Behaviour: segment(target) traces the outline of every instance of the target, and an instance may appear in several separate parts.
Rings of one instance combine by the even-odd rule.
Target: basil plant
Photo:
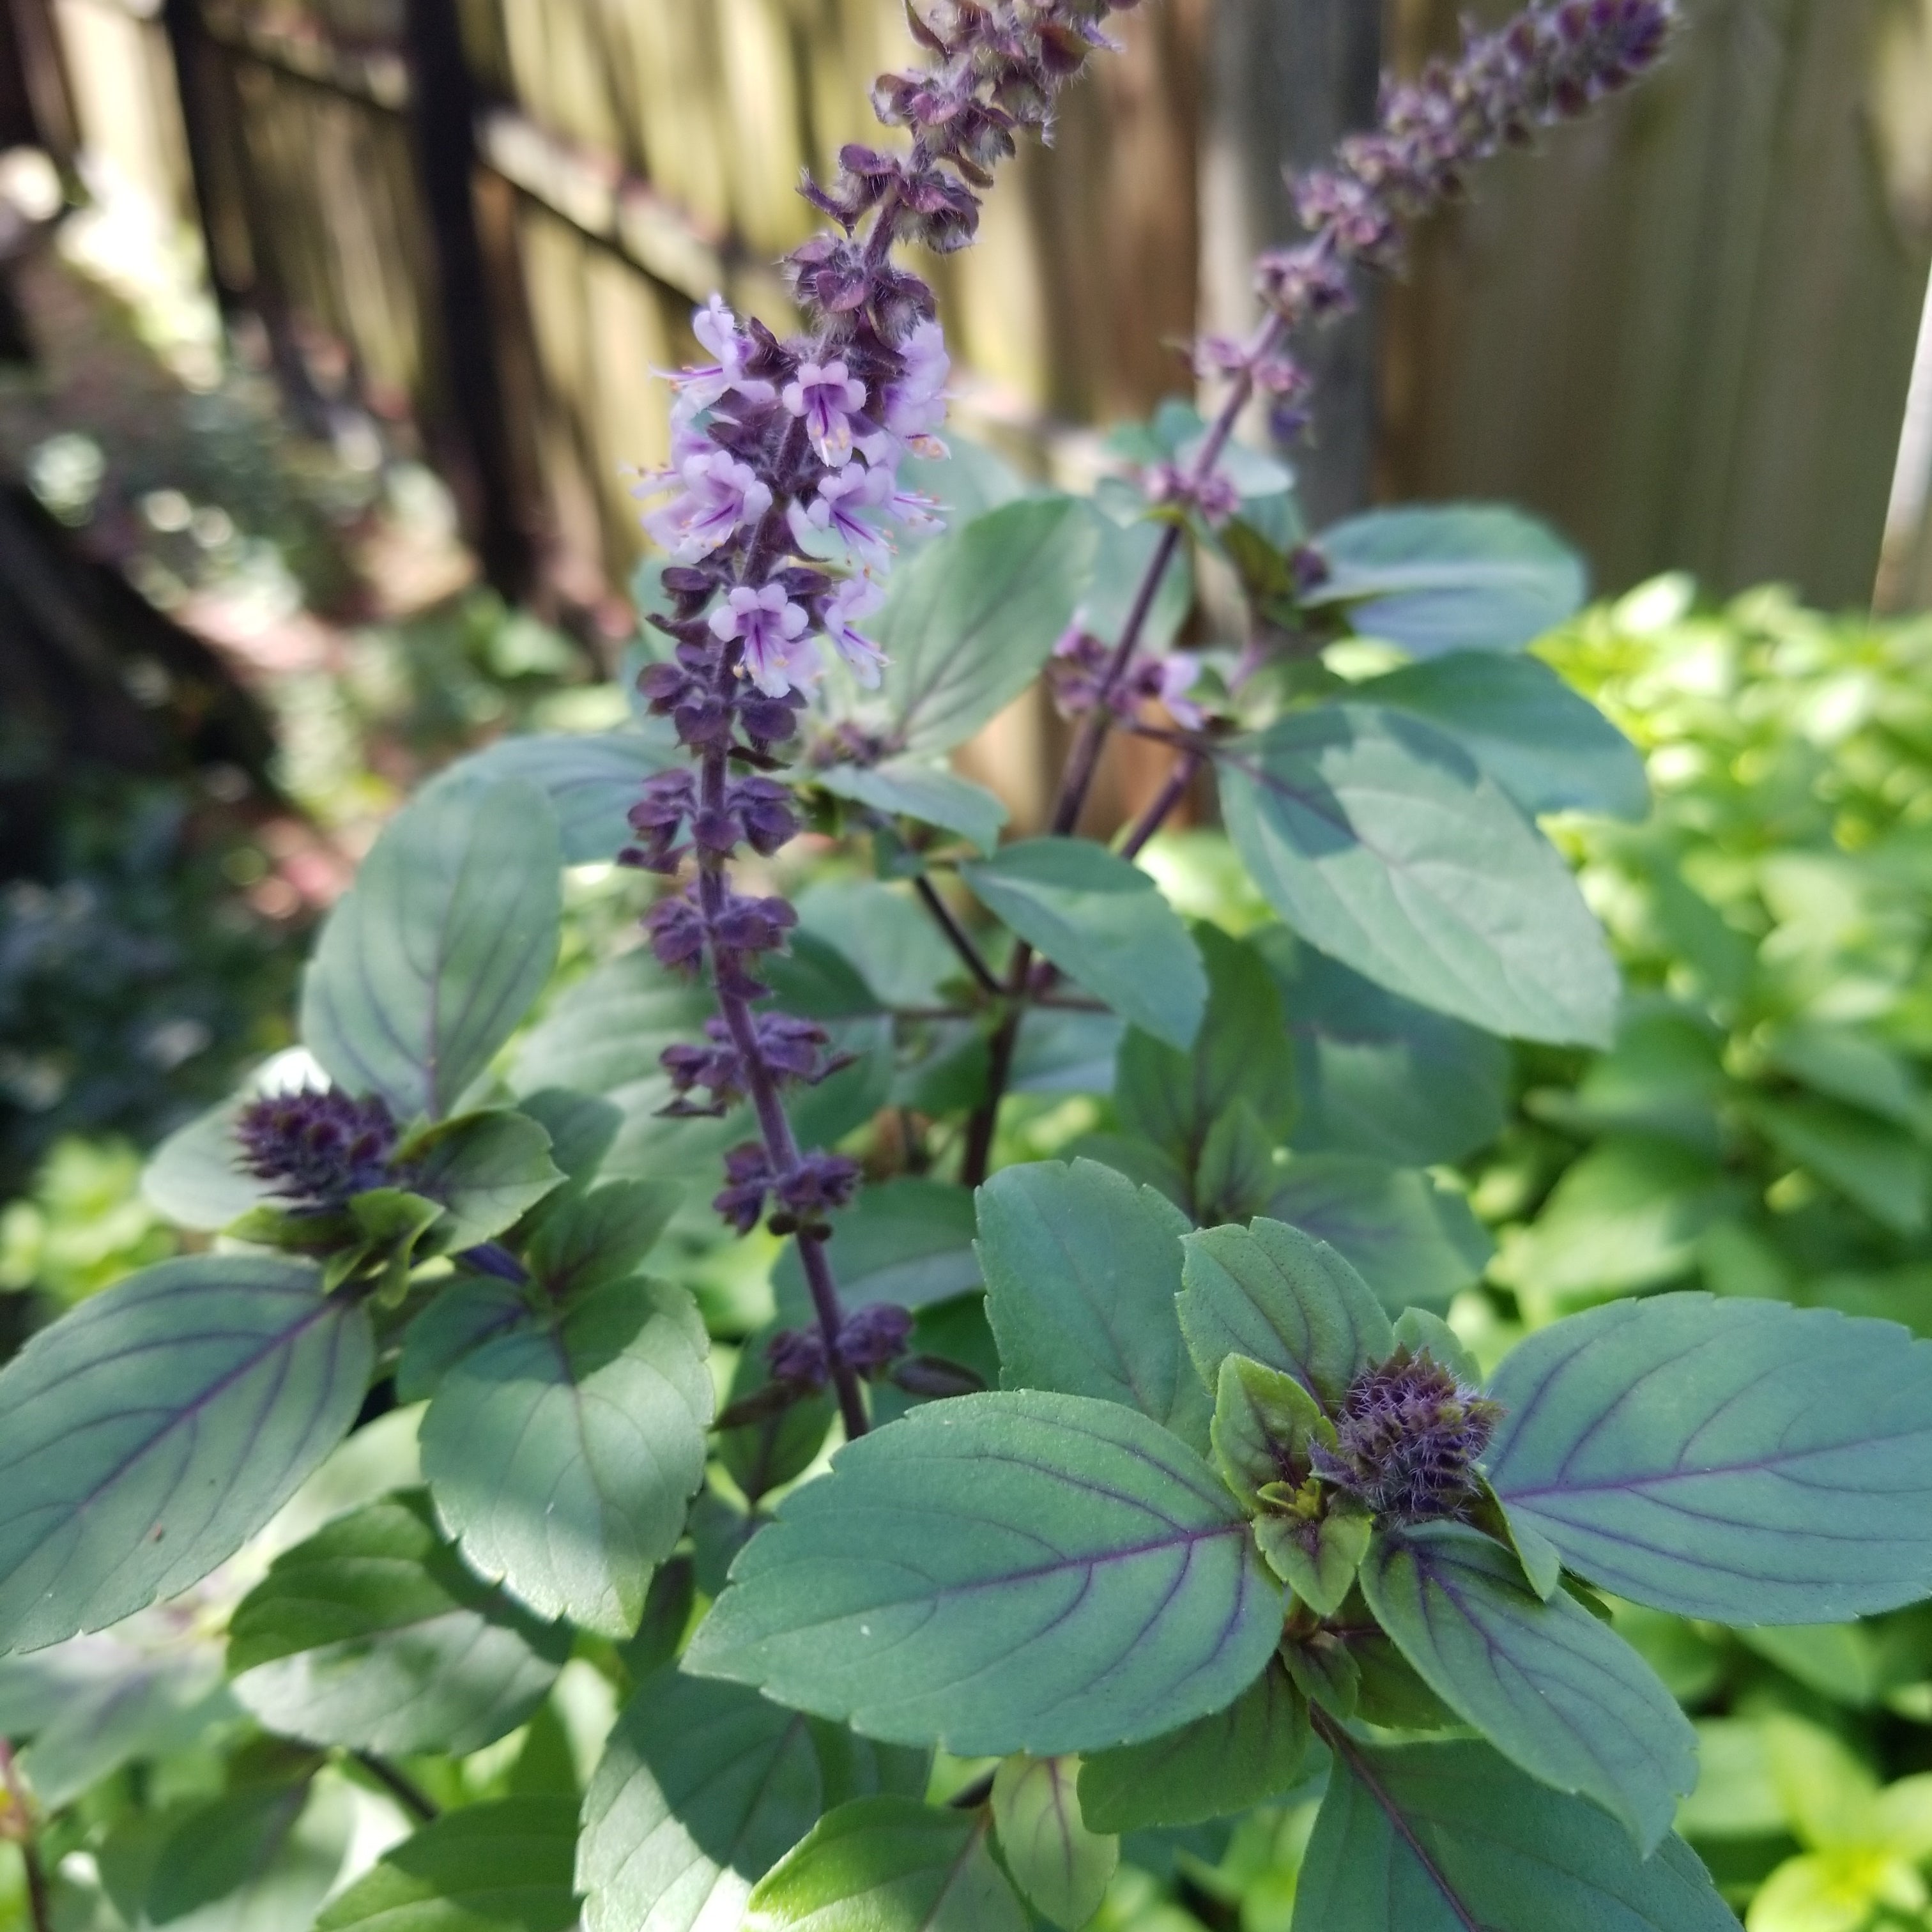
[[[1585,106],[1658,57],[1672,13],[1660,0],[1562,0],[1432,68],[1299,194],[1310,241],[1263,258],[1258,335],[1200,348],[1231,393],[1212,422],[1178,404],[1115,437],[1116,470],[1090,497],[1028,487],[988,453],[938,441],[948,363],[928,294],[892,249],[968,241],[990,170],[1101,40],[1099,0],[914,9],[931,65],[879,87],[908,153],[848,148],[793,274],[811,334],[784,341],[714,301],[694,325],[712,359],[677,379],[634,718],[604,735],[508,739],[445,771],[389,824],[322,930],[302,988],[300,1048],[158,1153],[149,1195],[206,1244],[83,1301],[0,1372],[0,1830],[19,1846],[34,1925],[550,1932],[1002,1932],[1126,1922],[1113,1875],[1260,1806],[1319,1798],[1293,1906],[1298,1932],[1705,1932],[1736,1922],[1672,1821],[1697,1781],[1696,1733],[1616,1623],[1618,1604],[1733,1625],[1828,1625],[1932,1594],[1932,1344],[1836,1310],[1686,1293],[1605,1301],[1480,1364],[1444,1314],[1486,1264],[1487,1237],[1442,1172],[1484,1140],[1508,1040],[1606,1045],[1621,1002],[1611,952],[1543,820],[1645,814],[1645,770],[1628,742],[1526,646],[1582,604],[1582,566],[1540,524],[1495,508],[1398,508],[1305,532],[1284,464],[1232,438],[1246,404],[1304,392],[1290,346],[1474,160]],[[1006,809],[948,756],[1039,679],[1073,726],[1048,830],[1003,842]],[[1226,827],[1234,925],[1195,921],[1166,820],[1210,790]],[[1122,736],[1155,746],[1168,776],[1114,842],[1079,836],[1106,746]],[[601,956],[565,885],[617,860],[647,936]]]

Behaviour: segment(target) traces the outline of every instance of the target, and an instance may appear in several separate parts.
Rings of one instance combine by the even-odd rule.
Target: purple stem
[[[978,948],[926,874],[921,873],[915,880],[915,889],[920,898],[981,989],[996,996],[1002,996],[1004,990]]]
[[[1093,783],[1112,718],[1112,700],[1130,667],[1164,580],[1180,548],[1182,532],[1178,522],[1168,524],[1145,569],[1108,666],[1099,695],[1083,722],[1065,767],[1051,824],[1052,832],[1063,837],[1073,835]],[[970,1120],[962,1172],[964,1184],[977,1187],[986,1178],[1000,1106],[1009,1078],[1031,981],[1034,953],[1024,941],[1017,946],[1003,992],[1010,1004],[992,1043],[986,1096]],[[1248,344],[1244,365],[1184,478],[1184,488],[1197,486],[1212,472],[1255,388],[1252,368],[1278,347],[1288,326],[1280,314],[1270,312]],[[1162,809],[1162,818],[1181,794],[1178,790]],[[1145,842],[1145,836],[1126,854],[1132,858]]]
[[[764,1056],[748,1003],[726,988],[714,972],[713,992],[741,1065],[772,1172],[781,1179],[796,1172],[801,1152],[778,1096],[777,1082]],[[822,1237],[802,1232],[795,1238],[848,1437],[866,1434],[869,1425],[859,1379],[840,1352],[843,1313]],[[698,880],[700,904],[708,931],[714,934],[724,909],[728,889],[724,856],[701,851]],[[721,747],[706,750],[700,766],[701,803],[706,811],[722,814],[725,804],[729,766],[729,748]],[[754,584],[764,582],[780,522],[775,504],[750,548],[742,581]],[[718,656],[718,688],[727,694],[737,673],[737,652],[728,648]]]

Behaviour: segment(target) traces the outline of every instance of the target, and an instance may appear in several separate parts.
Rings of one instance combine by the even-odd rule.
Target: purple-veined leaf
[[[796,1490],[734,1563],[731,1583],[694,1639],[685,1666],[696,1674],[754,1684],[778,1702],[844,1720],[865,1735],[908,1744],[939,1743],[962,1755],[1055,1755],[1142,1741],[1226,1706],[1260,1674],[1280,1636],[1282,1593],[1256,1554],[1246,1523],[1216,1473],[1180,1440],[1136,1410],[1081,1396],[1015,1390],[934,1403],[841,1450],[828,1476]]]
[[[884,1792],[915,1797],[923,1793],[928,1766],[923,1755],[874,1747],[820,1720],[778,1706],[740,1686],[691,1678],[668,1667],[646,1678],[619,1719],[585,1799],[577,1869],[589,1932],[691,1932],[739,1923],[753,1885],[831,1808],[849,1799]]]
[[[1294,1932],[1737,1932],[1737,1923],[1694,1852],[1675,1836],[1643,1859],[1620,1826],[1592,1804],[1538,1784],[1480,1741],[1432,1742],[1386,1748],[1360,1743],[1329,1726],[1337,1762],[1300,1873]]]
[[[0,1648],[32,1649],[106,1626],[201,1580],[262,1527],[347,1431],[365,1394],[374,1351],[367,1314],[352,1298],[324,1296],[318,1270],[275,1259],[202,1256],[149,1268],[89,1300],[32,1340],[0,1376]]]
[[[1064,1390],[1133,1406],[1169,1427],[1196,1449],[1206,1450],[1210,1402],[1186,1353],[1175,1310],[1188,1220],[1164,1197],[1093,1161],[1029,1162],[1002,1170],[978,1191],[979,1258],[986,1283],[986,1305],[1008,1385]]]
[[[1360,1370],[1393,1352],[1394,1331],[1387,1314],[1369,1287],[1346,1258],[1322,1240],[1280,1222],[1258,1218],[1247,1228],[1230,1226],[1202,1231],[1185,1238],[1184,1288],[1178,1303],[1181,1328],[1204,1386],[1217,1388],[1220,1364],[1229,1354],[1240,1354],[1292,1376],[1318,1400],[1333,1406]]]
[[[1604,935],[1560,854],[1457,742],[1420,718],[1370,704],[1329,704],[1288,716],[1256,736],[1232,741],[1217,752],[1222,800],[1230,836],[1263,896],[1294,931],[1321,950],[1389,991],[1496,1034],[1558,1043],[1608,1044],[1619,998],[1619,978]]]
[[[831,1813],[761,1882],[753,1893],[745,1932],[876,1932],[876,1928],[916,1928],[916,1932],[1024,1932],[1028,1916],[990,1852],[986,1811],[932,1808],[906,1798],[880,1797],[858,1801]]]
[[[1609,1304],[1534,1334],[1504,1360],[1490,1391],[1507,1410],[1486,1459],[1492,1482],[1508,1510],[1546,1537],[1577,1573],[1622,1596],[1681,1614],[1743,1624],[1834,1622],[1908,1604],[1932,1591],[1932,1347],[1892,1324],[1770,1302],[1682,1294]]]
[[[543,986],[556,959],[560,916],[562,856],[554,814],[543,793],[525,780],[513,780],[474,796],[461,790],[419,799],[392,820],[361,866],[352,889],[332,911],[304,981],[301,1027],[304,1042],[335,1082],[356,1094],[380,1094],[401,1117],[446,1117],[517,1027]]]
[[[1643,1660],[1616,1632],[1561,1589],[1544,1602],[1527,1587],[1513,1552],[1460,1522],[1426,1522],[1378,1534],[1360,1572],[1362,1591],[1378,1622],[1433,1690],[1513,1762],[1544,1783],[1593,1798],[1623,1822],[1646,1856],[1670,1830],[1678,1800],[1696,1784],[1696,1736],[1675,1700]]]

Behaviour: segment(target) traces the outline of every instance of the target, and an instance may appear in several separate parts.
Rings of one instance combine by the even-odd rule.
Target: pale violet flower
[[[884,601],[884,592],[868,578],[854,577],[840,584],[825,602],[823,622],[826,637],[860,685],[872,688],[879,685],[886,658],[879,645],[856,628],[857,621],[872,614]]]
[[[833,468],[842,468],[852,454],[854,440],[850,418],[865,404],[867,392],[863,383],[851,377],[843,359],[835,359],[823,365],[807,361],[799,366],[796,379],[784,388],[781,398],[786,410],[804,421],[808,434],[822,460]]]
[[[820,670],[818,652],[806,633],[810,620],[804,608],[790,601],[782,585],[769,584],[761,587],[736,586],[712,614],[709,627],[722,642],[739,641],[744,674],[768,695],[778,696],[812,682]]]
[[[1204,722],[1204,713],[1187,697],[1198,681],[1201,667],[1196,658],[1176,653],[1159,660],[1153,693],[1178,723],[1185,730],[1199,730]]]
[[[703,557],[732,539],[740,530],[754,526],[771,507],[772,492],[750,466],[707,444],[700,453],[686,456],[675,472],[678,491],[663,507],[644,518],[644,528],[678,560],[688,562]]]
[[[914,454],[927,458],[942,457],[946,452],[934,434],[945,422],[947,400],[945,386],[951,368],[940,324],[930,320],[919,323],[901,350],[905,366],[900,376],[885,387],[880,414],[884,430]]]
[[[734,314],[716,293],[704,306],[694,312],[692,326],[700,342],[716,359],[711,363],[691,367],[669,377],[678,391],[673,410],[674,428],[689,423],[734,391],[753,401],[770,401],[774,392],[771,384],[746,375],[746,365],[753,346],[750,337],[738,328]]]
[[[890,472],[872,470],[862,464],[852,464],[824,476],[810,501],[794,500],[787,512],[790,529],[800,550],[815,555],[828,540],[868,562],[883,565],[890,556],[890,545],[879,526],[860,513],[889,504],[894,482]]]

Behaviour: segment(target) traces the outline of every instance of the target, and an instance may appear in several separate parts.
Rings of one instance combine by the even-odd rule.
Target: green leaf
[[[744,1932],[1026,1932],[1027,1916],[990,1853],[986,1813],[929,1808],[908,1798],[881,1796],[843,1806],[824,1819],[753,1891]]]
[[[682,1532],[688,1504],[703,1480],[712,1397],[704,1328],[686,1290],[635,1279],[586,1292],[554,1320],[511,1330],[463,1357],[443,1376],[422,1424],[422,1466],[440,1520],[472,1566],[545,1618],[566,1617],[584,1628],[622,1638],[636,1629],[654,1565],[669,1555]]]
[[[555,1088],[608,1099],[628,1114],[644,1105],[654,1105],[659,1086],[668,1098],[668,1082],[658,1063],[662,1048],[700,1031],[705,1018],[716,1015],[715,1002],[708,988],[678,979],[658,964],[646,948],[641,947],[606,962],[568,988],[522,1040],[512,1066],[510,1085],[520,1096]]]
[[[598,1170],[606,1178],[672,1179],[700,1176],[709,1194],[723,1150],[746,1136],[742,1112],[714,1121],[662,1118],[661,1112],[673,1098],[670,1081],[659,1060],[664,1047],[700,1036],[705,1019],[716,1016],[715,1002],[707,987],[674,978],[642,946],[597,968],[562,993],[522,1042],[510,1069],[510,1085],[518,1095],[560,1087],[606,1100],[622,1110],[622,1125]]]
[[[1435,1522],[1380,1533],[1361,1569],[1362,1591],[1375,1617],[1432,1690],[1513,1762],[1542,1783],[1594,1799],[1624,1824],[1646,1857],[1669,1832],[1678,1800],[1696,1784],[1696,1736],[1673,1698],[1634,1650],[1564,1591],[1542,1601],[1524,1586],[1514,1555],[1467,1525]]]
[[[1379,1748],[1348,1741],[1339,1757],[1301,1868],[1294,1922],[1296,1932],[1552,1932],[1556,1927],[1598,1932],[1737,1932],[1737,1924],[1692,1851],[1671,1836],[1648,1858],[1640,1858],[1625,1832],[1597,1807],[1535,1784],[1482,1742],[1460,1740]]]
[[[176,1654],[145,1654],[108,1640],[82,1639],[11,1663],[38,1662],[98,1642],[119,1666],[89,1682],[70,1684],[64,1698],[38,1723],[21,1724],[16,1713],[2,1729],[16,1738],[30,1730],[36,1735],[20,1754],[20,1765],[38,1800],[50,1811],[63,1808],[126,1764],[158,1759],[194,1747],[214,1726],[242,1714],[222,1680],[219,1650],[200,1645]]]
[[[1699,1238],[1722,1216],[1735,1198],[1710,1157],[1674,1141],[1621,1134],[1600,1142],[1566,1170],[1529,1228],[1510,1236],[1495,1266],[1496,1278],[1510,1287],[1542,1298],[1545,1306],[1658,1286],[1684,1276],[1696,1260]]]
[[[1068,1757],[1040,1759],[1018,1755],[1005,1759],[995,1774],[991,1799],[994,1825],[1006,1871],[1021,1894],[1040,1916],[1066,1932],[1078,1932],[1098,1912],[1119,1861],[1118,1838],[1095,1834],[1084,1823],[1076,1790],[1080,1761]]]
[[[408,1163],[416,1190],[444,1203],[449,1218],[436,1231],[444,1247],[457,1250],[476,1245],[502,1232],[562,1183],[566,1177],[550,1159],[548,1135],[539,1124],[514,1112],[497,1110],[470,1114],[439,1123],[403,1144],[398,1155]]]
[[[1698,1742],[1700,1781],[1678,1813],[1678,1828],[1687,1838],[1701,1840],[1778,1837],[1786,1832],[1788,1822],[1782,1798],[1772,1775],[1762,1726],[1755,1720],[1732,1718],[1701,1719],[1694,1725]]]
[[[1278,914],[1312,944],[1392,992],[1496,1033],[1556,1043],[1608,1044],[1620,995],[1617,972],[1602,932],[1561,856],[1457,743],[1423,721],[1369,705],[1330,704],[1292,714],[1255,737],[1235,741],[1219,754],[1222,803],[1232,838],[1258,888]]]
[[[418,794],[418,799],[456,803],[473,811],[490,790],[508,780],[533,785],[547,796],[556,818],[562,863],[572,866],[610,861],[634,837],[627,815],[646,779],[681,762],[684,757],[665,721],[652,718],[640,728],[596,734],[555,733],[506,737],[452,764],[436,776]]]
[[[262,1526],[347,1431],[365,1394],[374,1352],[368,1316],[351,1298],[325,1298],[315,1269],[262,1258],[200,1256],[151,1267],[91,1299],[32,1340],[0,1375],[0,1648],[32,1649],[107,1625],[200,1580]]]
[[[1196,1212],[1204,1226],[1244,1220],[1268,1205],[1280,1179],[1274,1139],[1246,1100],[1239,1100],[1219,1117],[1209,1132],[1195,1172],[1192,1192]]]
[[[717,1448],[719,1459],[748,1502],[755,1505],[766,1493],[795,1479],[818,1458],[837,1414],[836,1400],[829,1388],[811,1393],[790,1392],[791,1398],[776,1412],[737,1426],[718,1428]],[[726,1412],[772,1386],[766,1346],[782,1325],[775,1322],[747,1340],[739,1353],[726,1399]]]
[[[1299,1106],[1292,1140],[1300,1150],[1355,1154],[1402,1167],[1456,1162],[1496,1138],[1508,1113],[1510,1076],[1508,1049],[1499,1039],[1389,992],[1274,926],[1250,940],[1269,963],[1282,992],[1292,1035]]]
[[[933,543],[894,574],[890,595],[872,632],[889,658],[879,700],[884,736],[896,752],[922,756],[944,752],[967,740],[1033,681],[1087,588],[1100,531],[1093,511],[1078,499],[1051,496],[1021,500],[995,510]]]
[[[1246,1691],[1226,1708],[1148,1742],[1088,1756],[1082,1763],[1078,1785],[1081,1814],[1093,1830],[1123,1833],[1156,1826],[1183,1826],[1242,1811],[1291,1788],[1301,1772],[1310,1737],[1306,1708],[1280,1661],[1276,1659]]]
[[[1835,1101],[1812,1098],[1776,1100],[1754,1096],[1744,1104],[1745,1115],[1786,1157],[1801,1164],[1897,1234],[1910,1236],[1923,1232],[1928,1221],[1928,1192],[1932,1192],[1932,1164],[1914,1133]]]
[[[166,1925],[182,1932],[260,1932],[260,1928],[309,1924],[341,1869],[353,1832],[356,1815],[350,1793],[336,1781],[320,1780],[248,1786],[166,1816],[168,1828],[157,1845],[139,1922],[144,1927]]]
[[[1318,1627],[1306,1636],[1285,1638],[1279,1654],[1294,1684],[1308,1703],[1344,1721],[1353,1717],[1361,1698],[1362,1672],[1353,1653],[1354,1643]]]
[[[734,1564],[732,1583],[693,1639],[687,1669],[755,1684],[778,1701],[849,1722],[864,1734],[904,1743],[939,1742],[961,1755],[1050,1754],[1099,1749],[1156,1736],[1230,1702],[1258,1675],[1280,1634],[1280,1594],[1253,1551],[1244,1523],[1214,1472],[1177,1438],[1136,1410],[1059,1394],[1012,1390],[930,1404],[838,1452],[830,1475],[795,1490]]]
[[[1544,524],[1508,507],[1492,505],[1456,504],[1376,510],[1352,518],[1321,533],[1315,544],[1330,568],[1328,578],[1302,600],[1314,608],[1344,607],[1356,632],[1389,640],[1426,658],[1455,651],[1515,652],[1574,615],[1588,594],[1587,573],[1581,559]]]
[[[1823,1094],[1908,1127],[1917,1127],[1924,1117],[1924,1096],[1912,1064],[1900,1054],[1850,1028],[1809,1022],[1778,1028],[1764,1042],[1769,1057],[1778,1068]]]
[[[667,1668],[644,1682],[620,1718],[585,1799],[577,1880],[586,1897],[586,1932],[684,1932],[739,1924],[753,1885],[809,1831],[825,1810],[848,1799],[913,1786],[916,1796],[925,1784],[924,1760],[913,1760],[775,1705],[740,1687],[692,1679]]]
[[[817,1084],[795,1086],[785,1097],[784,1106],[798,1143],[806,1148],[832,1145],[866,1123],[890,1102],[895,1070],[893,1022],[887,1015],[880,1014],[832,1022],[828,1028],[830,1052],[836,1056],[850,1055],[850,1063]]]
[[[1238,1102],[1245,1102],[1277,1142],[1293,1124],[1296,1104],[1294,1052],[1284,1017],[1282,998],[1267,962],[1254,948],[1203,922],[1191,928],[1208,979],[1208,1000],[1201,1026],[1190,1050],[1180,1049],[1137,1028],[1129,1030],[1120,1045],[1114,1099],[1124,1126],[1160,1148],[1186,1172],[1193,1172],[1214,1126]]]
[[[1337,1404],[1358,1372],[1392,1352],[1394,1339],[1388,1316],[1354,1268],[1326,1244],[1278,1222],[1258,1219],[1248,1228],[1222,1226],[1185,1238],[1184,1288],[1178,1304],[1182,1331],[1204,1385],[1216,1386],[1222,1359],[1240,1354],[1291,1374],[1322,1402]]]
[[[564,1797],[523,1796],[463,1807],[436,1820],[388,1850],[373,1868],[327,1907],[316,1922],[315,1932],[567,1932],[578,1922],[572,1875],[577,1825],[575,1804]]]
[[[559,1200],[544,1214],[528,1244],[524,1258],[532,1274],[554,1298],[582,1294],[621,1282],[632,1274],[660,1238],[684,1196],[682,1188],[664,1182],[614,1181]]]
[[[1555,1544],[1568,1567],[1604,1588],[1638,1602],[1718,1622],[1762,1624],[1832,1622],[1915,1601],[1932,1589],[1932,1348],[1892,1324],[1772,1303],[1679,1294],[1602,1306],[1540,1330],[1512,1352],[1492,1382],[1491,1394],[1507,1410],[1486,1459],[1496,1491],[1511,1512]]]
[[[1174,1303],[1180,1285],[1186,1217],[1159,1195],[1092,1161],[1048,1162],[1005,1168],[978,1190],[979,1258],[987,1286],[986,1310],[998,1344],[1005,1386],[1058,1390],[1124,1404],[1154,1418],[1198,1449],[1206,1449],[1209,1403],[1184,1352]]]
[[[772,955],[760,963],[760,975],[772,988],[774,1004],[779,1010],[814,1020],[835,1021],[878,1015],[884,1010],[881,1001],[848,956],[820,934],[801,928],[792,933],[786,952]]]
[[[567,1628],[545,1626],[470,1572],[434,1531],[427,1497],[418,1492],[385,1498],[336,1520],[279,1558],[232,1616],[227,1660],[236,1695],[266,1727],[310,1742],[398,1754],[440,1750],[460,1755],[478,1749],[523,1723],[548,1693],[572,1646]]]
[[[534,1310],[524,1288],[492,1276],[460,1276],[446,1286],[409,1323],[394,1376],[398,1401],[410,1404],[430,1397],[451,1366],[470,1352],[530,1318]]]
[[[1106,1093],[1114,1082],[1117,1055],[1125,1030],[1122,1022],[1112,1013],[1035,1007],[1029,1008],[1022,1020],[1015,1052],[1010,1091],[1035,1094]]]
[[[838,1217],[831,1250],[842,1301],[849,1308],[880,1301],[917,1310],[980,1286],[980,1264],[974,1250],[974,1202],[970,1191],[953,1184],[903,1178],[862,1190],[854,1207]],[[788,1244],[772,1274],[779,1316],[794,1324],[809,1318],[811,1302],[794,1245]]]
[[[799,895],[796,903],[802,931],[826,943],[850,962],[874,994],[874,1006],[919,1006],[933,1004],[941,986],[962,971],[957,956],[927,914],[909,892],[872,880],[835,879],[818,881]]]
[[[403,1116],[445,1117],[488,1066],[542,988],[557,955],[561,907],[560,853],[554,814],[537,788],[520,780],[496,785],[479,796],[420,797],[392,820],[362,864],[352,887],[331,913],[304,981],[301,1028],[304,1041],[337,1084],[357,1094],[380,1094]]]
[[[1648,788],[1642,756],[1615,726],[1549,666],[1533,658],[1461,651],[1430,663],[1412,665],[1358,685],[1353,693],[1360,701],[1387,706],[1426,718],[1454,737],[1523,809],[1533,814],[1576,811],[1640,822],[1650,811]]]
[[[1416,1303],[1442,1306],[1480,1278],[1493,1252],[1490,1238],[1463,1195],[1436,1184],[1426,1174],[1342,1154],[1310,1154],[1292,1160],[1280,1178],[1268,1207],[1270,1216],[1328,1244],[1354,1266],[1392,1312]]]
[[[990,861],[964,866],[962,874],[981,900],[1020,938],[1130,1022],[1180,1051],[1191,1047],[1204,1016],[1208,986],[1198,952],[1185,924],[1145,872],[1091,841],[1053,837],[1031,839],[1006,847]]]
[[[1211,1426],[1213,1456],[1234,1497],[1250,1512],[1260,1507],[1259,1492],[1268,1486],[1305,1476],[1311,1465],[1310,1443],[1318,1437],[1332,1447],[1335,1438],[1311,1394],[1292,1375],[1238,1354],[1230,1354],[1220,1363]]]
[[[891,817],[905,817],[956,833],[988,855],[996,849],[1001,828],[1010,816],[1007,807],[994,794],[944,766],[899,758],[878,766],[838,765],[807,770],[801,775],[825,790]]]
[[[548,1088],[524,1095],[518,1102],[518,1111],[542,1127],[549,1139],[550,1157],[574,1185],[572,1192],[558,1195],[552,1205],[557,1206],[592,1184],[624,1122],[622,1110],[606,1100],[560,1088]]]

